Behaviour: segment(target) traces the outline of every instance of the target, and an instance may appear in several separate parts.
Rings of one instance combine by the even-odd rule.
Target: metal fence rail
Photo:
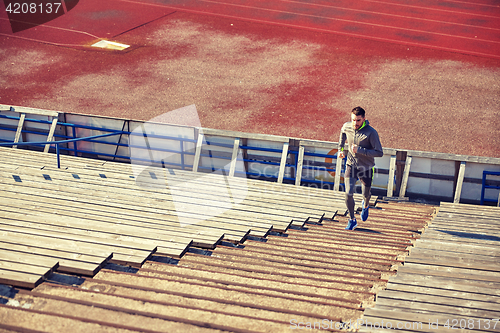
[[[0,105],[0,146],[22,146],[37,150],[44,146],[44,151],[57,152],[59,162],[59,154],[63,154],[115,161],[189,170],[200,172],[212,172],[219,171],[230,176],[245,177],[301,185],[329,188],[342,192],[342,174],[345,162],[337,158],[338,143],[334,142],[300,139],[281,136],[237,132],[204,128],[66,113],[53,111]],[[448,154],[388,148],[384,148],[384,157],[377,159],[376,173],[379,181],[374,185],[378,195],[405,197],[418,195],[433,201],[446,201],[476,203],[487,203],[497,201],[490,198],[500,187],[500,180],[491,179],[483,180],[483,171],[500,172],[500,158]],[[39,142],[39,137],[46,137],[48,142]],[[117,139],[107,140],[111,135]]]

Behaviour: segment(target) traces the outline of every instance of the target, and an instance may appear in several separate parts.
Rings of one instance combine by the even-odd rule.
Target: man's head
[[[355,107],[352,111],[351,118],[353,126],[356,129],[358,129],[362,127],[365,120],[365,111],[363,108],[359,107]]]

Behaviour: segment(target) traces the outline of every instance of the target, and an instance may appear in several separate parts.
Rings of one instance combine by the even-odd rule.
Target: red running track
[[[242,20],[299,28],[414,46],[425,47],[473,55],[500,58],[500,5],[498,0],[457,1],[445,0],[440,1],[430,0],[280,0],[103,0],[84,0],[66,14],[42,25],[12,34],[2,1],[0,1],[0,35],[8,35],[13,37],[64,46],[77,47],[88,46],[101,38],[112,38],[124,32],[171,13],[176,10],[194,13],[213,15]]]
[[[393,0],[378,1],[374,0],[335,0],[276,0],[272,1],[258,0],[162,0],[161,5],[170,8],[195,13],[215,15],[243,20],[314,30],[407,45],[431,48],[473,55],[500,58],[500,5],[497,0],[461,1],[447,1],[421,0],[417,1]],[[135,0],[122,0],[124,2],[139,3]],[[156,6],[161,4],[150,4]]]
[[[110,39],[127,31],[174,12],[171,8],[154,6],[138,2],[125,2],[118,0],[82,0],[71,11],[53,20],[13,34],[3,1],[0,1],[0,35],[56,45],[76,48],[89,46],[100,39]]]

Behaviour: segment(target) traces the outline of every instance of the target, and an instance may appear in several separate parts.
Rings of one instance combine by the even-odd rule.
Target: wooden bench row
[[[396,276],[390,279],[386,290],[378,293],[375,307],[364,312],[364,324],[358,332],[370,332],[374,329],[365,324],[370,323],[378,323],[385,322],[385,327],[381,331],[387,331],[387,323],[395,328],[399,325],[403,332],[448,332],[453,328],[465,331],[492,331],[495,324],[492,320],[497,318],[500,311],[500,267],[498,263],[500,259],[500,208],[461,204],[441,203],[439,210],[428,229],[416,243],[410,254],[405,260],[404,266],[399,268]]]
[[[36,286],[51,270],[92,276],[108,262],[140,267],[153,253],[179,258],[192,246],[214,248],[223,238],[234,242],[242,242],[250,235],[265,237],[271,230],[284,232],[292,225],[301,227],[308,221],[318,222],[324,217],[333,217],[339,211],[346,213],[343,195],[329,191],[212,174],[196,173],[181,170],[142,168],[143,174],[133,173],[138,166],[66,156],[62,157],[65,168],[59,169],[54,166],[54,155],[0,147],[0,251],[8,252],[10,258],[24,256],[28,258],[12,263],[5,272],[24,274],[42,273],[27,280],[19,279],[19,286]],[[23,265],[37,262],[37,257],[55,261],[43,273],[38,269],[22,271]],[[4,282],[12,284],[16,279],[5,276]]]

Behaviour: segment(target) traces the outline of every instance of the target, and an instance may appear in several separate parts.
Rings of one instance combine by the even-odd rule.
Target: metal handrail
[[[117,132],[113,133],[103,134],[99,135],[72,139],[56,141],[34,142],[12,142],[0,143],[0,146],[10,146],[17,145],[15,146],[28,145],[45,145],[50,144],[50,145],[54,144],[56,147],[57,163],[57,167],[60,168],[60,156],[59,145],[64,143],[75,142],[85,140],[93,139],[97,138],[123,134],[122,132]]]

